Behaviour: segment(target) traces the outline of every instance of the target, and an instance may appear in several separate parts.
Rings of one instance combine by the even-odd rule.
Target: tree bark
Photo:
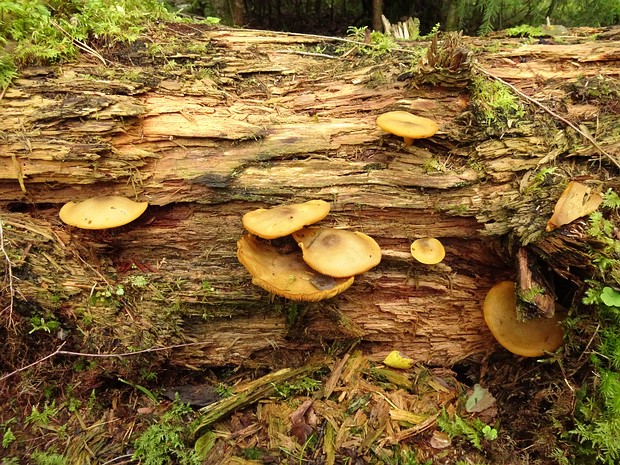
[[[499,280],[515,279],[517,271],[506,236],[564,266],[566,258],[557,251],[559,232],[547,237],[542,231],[561,189],[525,196],[521,190],[527,173],[549,163],[577,174],[589,170],[589,157],[599,157],[596,149],[559,125],[535,124],[535,117],[492,138],[473,120],[466,87],[398,80],[409,55],[391,57],[377,65],[356,54],[336,59],[299,52],[329,43],[326,38],[247,30],[221,29],[170,24],[156,52],[147,41],[107,50],[105,68],[86,56],[73,65],[25,69],[0,102],[3,137],[0,141],[0,197],[5,245],[13,287],[6,287],[3,298],[15,321],[26,326],[34,314],[57,320],[68,330],[75,349],[108,351],[192,342],[204,343],[171,352],[170,363],[193,367],[241,364],[252,366],[287,364],[321,350],[356,344],[377,359],[397,349],[422,362],[447,366],[498,348],[484,323],[480,306],[487,291]],[[250,210],[318,198],[331,202],[331,212],[321,224],[348,228],[371,235],[383,249],[381,265],[358,277],[348,291],[330,300],[307,304],[274,298],[252,284],[250,276],[236,258],[236,243],[243,233],[241,216]],[[606,75],[617,83],[620,44],[613,40],[556,46],[518,45],[515,40],[501,39],[502,51],[478,56],[479,65],[551,105],[562,105],[559,111],[596,132],[597,125],[617,122],[617,112],[598,115],[597,103],[572,101],[570,84],[589,76]],[[110,231],[83,231],[64,225],[56,216],[62,203],[102,194],[118,194],[150,202],[149,210],[133,224]],[[436,120],[441,126],[438,135],[405,148],[400,138],[383,133],[373,122],[379,113],[399,108]],[[423,236],[437,237],[446,245],[446,260],[435,266],[417,264],[409,254],[410,241]],[[617,156],[619,137],[601,130],[598,143]],[[566,84],[540,86],[550,75]],[[588,174],[592,180],[606,177],[602,170]],[[566,280],[578,282],[578,274],[566,273]],[[467,39],[476,46],[483,39]],[[580,241],[569,246],[580,251]]]

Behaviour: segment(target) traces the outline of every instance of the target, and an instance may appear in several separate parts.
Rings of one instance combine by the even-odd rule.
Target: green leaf
[[[194,450],[196,454],[200,461],[203,461],[207,456],[209,452],[213,447],[215,445],[216,437],[215,433],[211,431],[207,431],[207,432],[198,438],[194,446]]]
[[[605,305],[610,306],[620,307],[620,293],[614,289],[610,287],[604,287],[602,291],[600,296],[602,301]]]

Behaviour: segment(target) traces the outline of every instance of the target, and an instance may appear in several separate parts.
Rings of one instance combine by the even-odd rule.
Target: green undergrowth
[[[160,20],[169,20],[174,17],[159,0],[118,0],[114,2],[103,0],[80,1],[76,0],[63,1],[57,0],[46,1],[38,0],[0,0],[0,88],[6,87],[17,75],[19,66],[55,63],[75,58],[80,51],[97,55],[96,46],[91,47],[88,43],[109,44],[136,40],[146,26]]]
[[[594,309],[597,320],[597,324],[593,339],[596,343],[590,350],[589,356],[594,375],[591,381],[580,388],[577,397],[578,401],[575,416],[575,427],[569,434],[577,440],[576,453],[578,459],[592,463],[602,463],[608,465],[620,463],[620,374],[620,240],[617,232],[620,204],[620,197],[614,192],[610,190],[604,194],[603,208],[590,215],[589,235],[595,240],[596,247],[593,252],[594,262],[598,267],[599,275],[590,281],[583,302]]]

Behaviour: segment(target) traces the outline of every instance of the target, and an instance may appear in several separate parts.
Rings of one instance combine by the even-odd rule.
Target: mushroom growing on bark
[[[69,225],[84,229],[107,229],[122,226],[135,220],[145,211],[148,206],[148,202],[137,202],[121,196],[100,196],[88,199],[81,202],[69,202],[62,207],[59,212],[59,216],[62,221]]]
[[[393,134],[404,138],[405,145],[408,146],[412,144],[414,139],[432,137],[438,130],[438,124],[434,121],[430,119],[414,115],[404,111],[392,111],[380,115],[376,120],[377,125],[382,129]]]
[[[292,300],[313,302],[333,297],[348,288],[354,282],[354,277],[336,278],[323,275],[309,267],[303,260],[300,251],[284,253],[266,241],[261,240],[250,234],[246,234],[238,242],[238,258],[252,276],[252,283],[272,293]]]
[[[247,213],[242,217],[243,226],[251,233],[265,239],[273,239],[286,236],[302,228],[307,225],[312,224],[324,218],[330,212],[330,204],[321,200],[312,200],[310,201],[298,204],[281,205],[268,209],[258,209]]]
[[[416,260],[424,264],[436,264],[442,261],[445,256],[445,250],[442,244],[438,239],[426,237],[415,240],[411,245],[411,254]]]
[[[483,306],[484,319],[495,339],[505,348],[515,354],[528,357],[536,357],[541,356],[548,352],[553,352],[563,344],[563,330],[559,323],[562,316],[556,312],[552,318],[538,318],[522,321],[517,320],[516,305],[516,296],[515,283],[511,281],[504,281],[495,285],[487,294]]]
[[[378,265],[381,259],[381,250],[379,246],[371,237],[359,232],[328,228],[309,227],[293,233],[293,237],[297,241],[303,252],[303,260],[312,268],[323,274],[339,278],[360,274]]]

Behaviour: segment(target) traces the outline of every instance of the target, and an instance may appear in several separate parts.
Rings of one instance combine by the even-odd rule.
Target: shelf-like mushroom
[[[312,268],[323,274],[339,278],[356,275],[365,272],[379,264],[381,259],[381,250],[378,244],[370,237],[363,233],[331,228],[308,227],[293,233],[293,237],[297,241],[303,252],[303,260]]]
[[[130,199],[120,196],[100,196],[87,199],[81,202],[70,202],[66,204],[60,209],[59,214],[60,219],[67,224],[80,228],[93,230],[113,228],[125,225],[133,221],[143,214],[148,206],[148,202],[136,202]]]
[[[237,255],[239,260],[252,276],[252,283],[269,292],[292,300],[313,302],[333,297],[350,287],[354,280],[352,276],[340,278],[326,276],[310,268],[303,260],[299,249],[292,252],[284,253],[266,241],[261,240],[250,234],[246,234],[237,242],[238,250]]]
[[[243,226],[252,234],[265,239],[273,239],[286,236],[306,226],[321,220],[329,213],[330,209],[329,203],[321,200],[312,200],[302,203],[277,206],[269,209],[258,209],[247,213],[242,217]]]
[[[563,344],[563,330],[560,324],[561,312],[556,311],[552,318],[538,318],[522,321],[517,320],[515,283],[511,281],[504,281],[495,285],[487,294],[483,306],[484,319],[495,339],[505,348],[515,354],[528,357],[536,357],[541,356],[548,352],[553,352]]]
[[[436,264],[442,261],[445,257],[445,250],[443,244],[436,238],[425,237],[415,240],[411,245],[411,254],[416,260],[424,264]]]
[[[404,143],[408,146],[412,144],[414,139],[425,138],[433,136],[438,130],[438,124],[434,121],[430,119],[414,115],[404,111],[392,111],[380,115],[376,120],[377,125],[382,129],[390,133],[404,138]]]

